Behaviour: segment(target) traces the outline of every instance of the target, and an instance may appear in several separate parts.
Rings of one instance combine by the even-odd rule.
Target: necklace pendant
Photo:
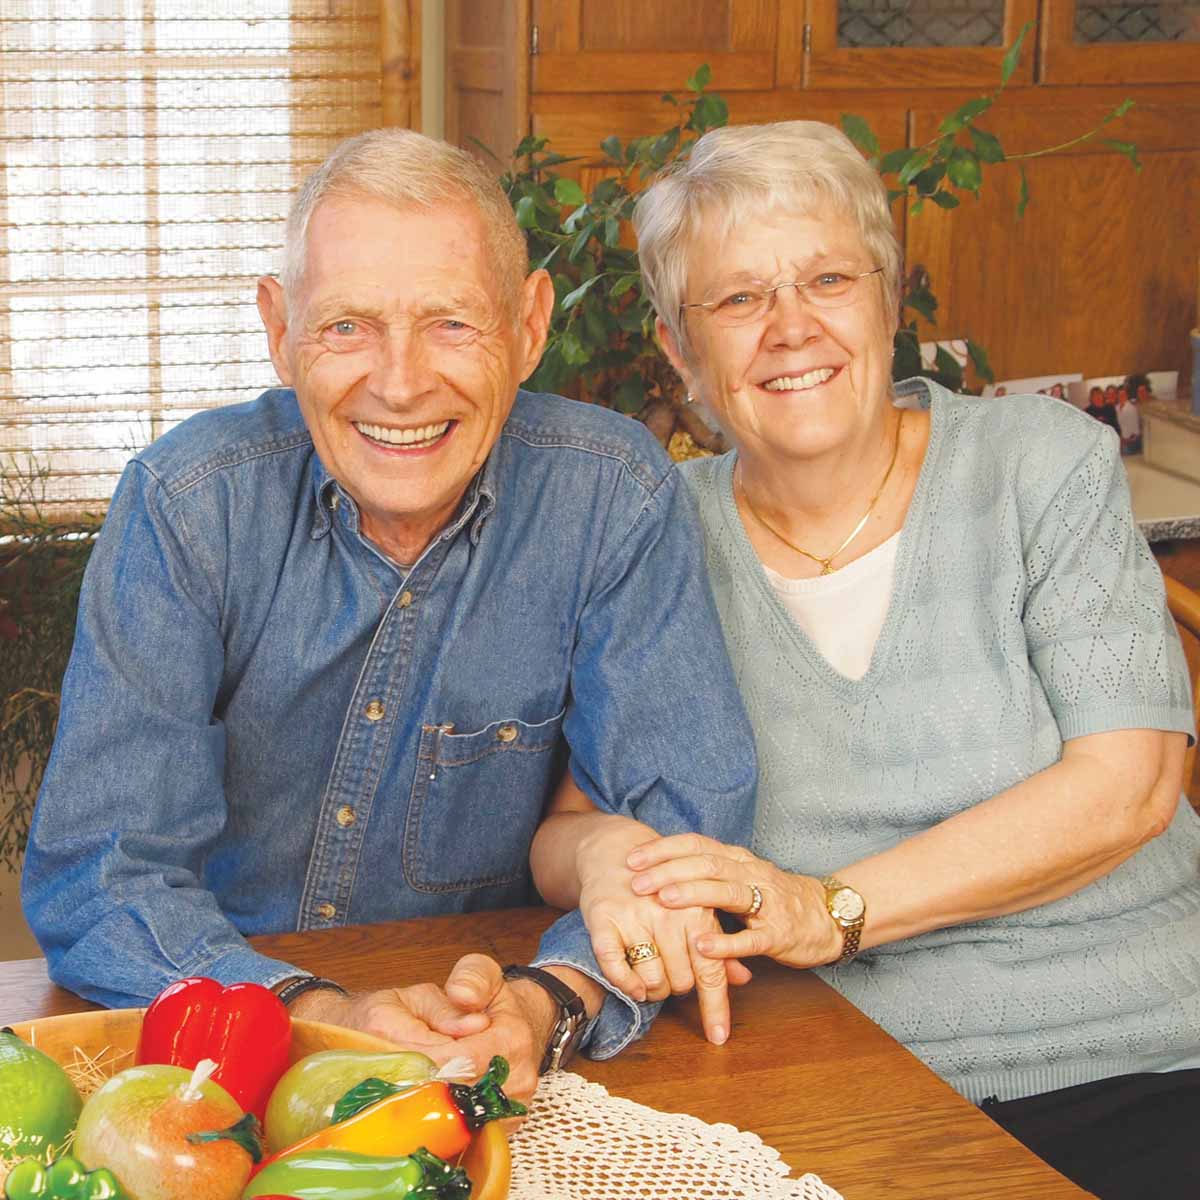
[[[834,569],[830,560],[827,560],[822,563],[822,569],[819,575],[824,576],[834,573]]]

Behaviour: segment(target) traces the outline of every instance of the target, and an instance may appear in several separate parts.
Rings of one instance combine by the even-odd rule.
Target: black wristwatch
[[[532,966],[508,965],[503,970],[504,979],[527,979],[541,986],[558,1005],[559,1015],[548,1042],[539,1069],[539,1075],[564,1068],[574,1056],[587,1029],[588,1019],[584,1001],[574,990],[550,972]]]

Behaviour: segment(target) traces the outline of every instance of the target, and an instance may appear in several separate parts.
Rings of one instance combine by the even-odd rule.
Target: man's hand
[[[476,1034],[487,1028],[489,1021],[483,1013],[457,1009],[442,989],[430,983],[403,988],[393,988],[343,995],[331,989],[316,989],[303,994],[290,1006],[291,1016],[352,1028],[395,1043],[407,1049],[420,1050],[441,1063],[454,1056],[455,1038]],[[449,1052],[439,1056],[435,1051],[448,1048]]]
[[[427,984],[343,996],[331,990],[315,990],[301,995],[292,1006],[292,1016],[354,1028],[426,1054],[439,1064],[464,1055],[473,1061],[476,1076],[481,1075],[494,1055],[501,1055],[509,1061],[511,1073],[504,1090],[516,1099],[528,1100],[536,1089],[538,1070],[558,1014],[551,997],[533,981],[505,981],[499,964],[483,954],[470,954],[457,961],[443,988]],[[603,989],[588,977],[567,967],[547,967],[582,996],[590,1017],[598,1011],[604,996]]]
[[[465,1017],[485,1015],[489,1023],[485,1031],[458,1037],[453,1052],[471,1057],[480,1073],[494,1054],[500,1054],[510,1062],[511,1074],[505,1090],[522,1101],[531,1098],[537,1086],[538,1071],[558,1015],[557,1005],[545,990],[530,979],[505,980],[500,965],[485,955],[471,953],[458,961],[447,980],[445,992]],[[578,993],[583,1000],[589,1017],[598,1012],[605,995],[603,988],[583,973],[557,965],[545,967]]]

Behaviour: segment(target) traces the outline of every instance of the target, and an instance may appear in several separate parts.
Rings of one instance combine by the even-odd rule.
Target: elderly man
[[[577,911],[552,926],[530,970],[468,955],[445,983],[354,995],[254,951],[243,936],[528,903],[536,881],[548,899],[579,896],[580,864],[612,828],[619,841],[637,818],[664,833],[695,827],[726,842],[748,836],[755,769],[752,746],[704,576],[700,544],[684,489],[653,439],[633,421],[584,404],[517,391],[542,354],[554,292],[545,271],[526,272],[525,246],[502,191],[468,154],[409,132],[387,129],[345,142],[305,184],[292,207],[282,281],[261,280],[258,301],[281,390],[189,420],[132,460],[116,493],[86,576],[58,735],[31,830],[23,887],[24,906],[57,982],[103,1004],[141,1004],[181,975],[271,985],[297,1014],[363,1028],[445,1058],[466,1051],[481,1065],[493,1051],[515,1058],[515,1091],[530,1091],[536,1066],[558,1065],[585,1036],[595,1057],[614,1054],[644,1029],[651,1012],[605,985]],[[571,776],[600,813],[546,811],[569,758]],[[723,973],[705,1021],[721,1010]]]

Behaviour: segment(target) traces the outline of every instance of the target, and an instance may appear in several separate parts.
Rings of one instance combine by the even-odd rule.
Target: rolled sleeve
[[[576,910],[563,916],[545,932],[532,966],[560,965],[574,968],[604,987],[606,994],[601,1010],[593,1024],[583,1048],[589,1057],[600,1059],[612,1057],[646,1034],[661,1007],[661,1003],[638,1003],[613,986],[603,975],[592,951],[591,940],[580,912]]]

